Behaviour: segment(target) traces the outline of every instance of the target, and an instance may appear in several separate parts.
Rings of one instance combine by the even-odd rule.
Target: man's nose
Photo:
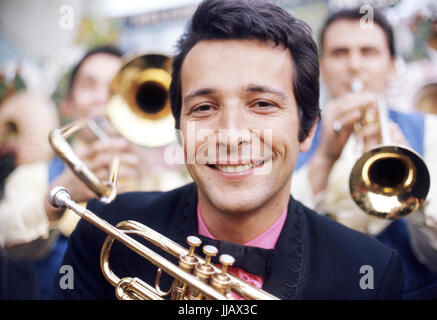
[[[96,109],[95,111],[100,114],[100,113],[105,112],[107,104],[108,104],[110,97],[109,85],[104,85],[102,84],[95,89],[93,103]]]
[[[250,135],[249,128],[246,126],[247,116],[244,111],[244,107],[235,105],[227,108],[223,110],[220,116],[219,125],[219,147],[224,148],[229,152],[235,152],[243,146],[250,144]]]
[[[237,102],[235,102],[223,107],[220,113],[219,123],[219,129],[226,130],[237,130],[245,128],[245,123],[244,106],[242,106]]]
[[[348,63],[349,70],[356,73],[360,71],[362,66],[362,61],[361,56],[359,53],[355,52],[351,52],[349,56]]]

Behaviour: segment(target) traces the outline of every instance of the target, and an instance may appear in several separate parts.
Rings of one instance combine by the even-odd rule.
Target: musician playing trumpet
[[[364,150],[381,143],[378,116],[378,106],[390,82],[396,75],[395,61],[396,57],[393,33],[389,23],[379,11],[373,10],[374,23],[372,28],[366,28],[360,20],[362,16],[358,8],[341,10],[331,14],[327,19],[322,29],[320,39],[320,58],[321,76],[330,100],[323,106],[322,119],[310,152],[300,155],[298,170],[293,178],[292,193],[297,199],[321,213],[329,214],[339,222],[353,229],[369,234],[374,235],[400,252],[405,266],[408,270],[404,298],[421,297],[436,298],[437,275],[432,273],[437,271],[436,250],[436,229],[431,226],[435,223],[437,209],[433,197],[436,193],[432,183],[427,200],[428,204],[406,218],[394,222],[366,214],[352,200],[349,189],[349,175],[355,162]],[[388,131],[393,142],[413,149],[422,156],[430,171],[431,181],[437,176],[437,169],[434,162],[436,134],[435,135],[436,118],[430,115],[406,114],[388,109],[389,124]],[[366,123],[363,127],[359,123]]]
[[[170,94],[173,113],[183,146],[188,170],[195,183],[164,193],[128,193],[118,196],[112,203],[105,205],[94,200],[88,203],[88,209],[113,225],[124,219],[137,220],[185,247],[187,236],[194,235],[203,241],[198,254],[207,255],[203,269],[207,270],[218,252],[232,256],[235,260],[229,272],[281,299],[400,299],[403,283],[403,273],[398,254],[381,243],[317,214],[290,197],[291,179],[299,151],[304,152],[310,148],[319,115],[319,75],[317,49],[308,26],[275,5],[264,1],[206,0],[199,5],[178,45],[174,59]],[[63,263],[74,269],[74,289],[62,289],[59,285],[61,273],[55,282],[55,297],[72,299],[114,299],[114,289],[101,275],[99,264],[100,251],[106,234],[85,221],[81,221],[72,235]],[[113,269],[119,274],[135,276],[150,284],[155,280],[156,267],[119,244],[112,248]],[[373,272],[371,288],[359,283],[361,266],[371,266]],[[160,283],[165,290],[173,285],[171,277],[164,273]],[[190,297],[198,297],[196,290],[192,289]],[[208,282],[206,270],[200,278]]]

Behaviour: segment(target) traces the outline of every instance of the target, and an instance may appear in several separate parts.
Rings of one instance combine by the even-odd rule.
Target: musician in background
[[[37,284],[32,261],[40,259],[48,253],[56,238],[56,233],[51,231],[44,207],[45,201],[45,192],[48,187],[48,170],[50,161],[53,156],[53,152],[48,142],[47,137],[51,128],[59,125],[58,113],[55,106],[48,96],[30,91],[24,86],[22,90],[4,91],[13,94],[6,97],[0,96],[0,173],[1,177],[0,210],[0,299],[38,299]]]
[[[284,299],[400,299],[403,283],[403,273],[397,253],[366,235],[349,229],[308,209],[290,197],[291,176],[296,164],[299,151],[306,152],[310,147],[319,114],[319,73],[317,47],[306,24],[275,5],[265,1],[207,0],[200,4],[192,18],[186,32],[179,41],[174,59],[170,93],[172,109],[183,145],[188,170],[195,183],[164,193],[127,193],[119,196],[110,204],[104,205],[93,199],[87,207],[112,225],[126,219],[138,221],[186,247],[186,236],[199,235],[204,244],[214,244],[220,252],[233,255],[236,259],[232,273],[254,285]],[[62,264],[71,266],[74,273],[74,282],[71,289],[62,289],[60,273],[54,283],[55,297],[61,299],[115,299],[114,288],[103,277],[99,264],[100,249],[107,235],[86,221],[80,221],[72,235]],[[111,254],[111,267],[118,276],[136,276],[150,284],[154,282],[157,267],[116,241]],[[360,286],[360,269],[365,265],[373,267],[372,291]],[[161,288],[170,288],[172,278],[163,274]]]
[[[437,245],[436,239],[437,205],[435,197],[437,190],[432,182],[425,207],[405,218],[393,222],[365,214],[353,201],[349,192],[349,174],[358,156],[357,137],[354,133],[354,126],[360,119],[365,110],[376,112],[378,95],[383,95],[387,86],[395,76],[395,47],[392,30],[388,22],[380,12],[374,10],[374,23],[372,28],[363,27],[359,9],[346,9],[331,14],[321,30],[320,43],[320,56],[321,77],[329,95],[329,100],[323,108],[322,120],[319,124],[311,150],[305,154],[301,154],[298,165],[299,169],[293,176],[292,194],[308,206],[322,213],[332,215],[338,222],[359,231],[376,236],[382,241],[400,252],[406,272],[405,298],[437,298],[437,267],[436,263]],[[435,129],[437,124],[436,117],[417,114],[406,114],[389,109],[389,130],[393,142],[411,147],[422,155],[429,169],[432,181],[437,180],[436,152],[435,143],[437,136]],[[375,122],[360,132],[367,148],[378,143],[379,124]],[[363,88],[357,92],[351,91],[351,84],[357,79],[362,82]]]
[[[183,172],[179,166],[165,166],[162,150],[154,149],[147,149],[129,142],[115,130],[105,116],[108,103],[111,97],[110,84],[122,65],[122,53],[118,48],[110,46],[101,46],[88,51],[73,69],[70,77],[68,94],[62,102],[60,108],[62,117],[68,121],[77,120],[83,120],[92,121],[94,125],[79,131],[73,136],[72,145],[73,149],[79,157],[96,176],[103,181],[107,180],[110,166],[115,155],[120,156],[120,168],[118,176],[117,188],[119,193],[130,191],[162,191],[167,188],[179,186],[185,183]],[[53,254],[57,256],[52,268],[56,272],[48,274],[50,281],[46,281],[47,287],[51,289],[53,276],[59,271],[60,263],[66,248],[68,238],[76,226],[78,219],[77,215],[67,210],[53,208],[46,201],[46,210],[48,219],[62,232]],[[49,178],[51,186],[62,185],[71,190],[76,201],[85,203],[96,196],[72,171],[64,165],[60,159],[56,158],[52,163]],[[43,262],[39,268],[43,273],[45,268]],[[51,297],[51,293],[44,297]]]
[[[60,105],[61,117],[67,121],[80,120],[104,119],[106,107],[110,97],[110,83],[121,66],[121,51],[117,48],[110,46],[104,46],[95,48],[86,53],[71,71],[68,90]],[[108,176],[108,169],[112,160],[112,154],[120,151],[122,162],[135,166],[139,161],[139,157],[128,150],[129,145],[125,139],[116,136],[115,131],[103,121],[103,125],[98,128],[104,132],[107,141],[102,141],[91,129],[87,128],[74,135],[72,143],[73,149],[78,155],[99,178],[104,179]],[[96,196],[75,175],[70,169],[65,167],[60,159],[56,158],[52,163],[49,179],[51,183],[67,185],[74,191],[77,201],[87,201]],[[47,217],[51,221],[58,221],[65,210],[53,208],[46,202]],[[124,171],[120,173],[132,178],[138,173],[134,171]]]
[[[111,46],[105,46],[92,49],[84,55],[71,72],[67,91],[59,107],[61,118],[67,121],[77,119],[90,119],[104,115],[105,106],[109,98],[109,84],[121,65],[121,51]],[[44,201],[46,215],[45,219],[49,222],[51,230],[57,234],[56,240],[47,254],[34,262],[34,266],[38,285],[39,299],[50,299],[52,295],[52,281],[59,269],[67,244],[69,236],[76,225],[77,221],[76,217],[70,212],[53,208]],[[107,169],[110,165],[111,159],[99,156],[99,152],[105,153],[118,152],[127,155],[122,159],[134,165],[139,162],[138,156],[127,152],[127,143],[122,139],[111,137],[104,143],[89,131],[85,130],[73,137],[73,148],[96,173],[102,180],[107,174]],[[47,176],[48,185],[44,192],[43,199],[47,199],[47,193],[53,183],[63,184],[74,190],[78,201],[87,201],[95,196],[56,156],[50,164]],[[135,176],[131,172],[129,176]]]

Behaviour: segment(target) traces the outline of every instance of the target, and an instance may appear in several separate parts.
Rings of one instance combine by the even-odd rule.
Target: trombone
[[[118,133],[130,141],[138,145],[148,147],[158,147],[167,145],[176,140],[174,128],[174,119],[172,115],[168,94],[171,81],[171,59],[165,55],[157,54],[137,54],[133,53],[122,57],[122,66],[115,76],[110,85],[111,95],[106,111],[107,117]],[[102,181],[92,172],[88,169],[84,163],[75,153],[66,139],[83,128],[88,127],[94,132],[97,137],[105,137],[104,131],[100,128],[95,120],[88,121],[82,119],[52,130],[49,135],[49,141],[55,152],[70,169],[105,203],[111,202],[117,195],[116,183],[120,162],[117,156],[113,159],[107,181]]]
[[[425,200],[429,190],[430,182],[430,176],[427,166],[419,154],[404,145],[392,144],[389,131],[388,113],[384,99],[379,96],[378,101],[378,114],[381,143],[364,152],[354,165],[349,178],[350,193],[353,200],[360,208],[368,214],[387,219],[396,219],[412,213],[421,207]],[[363,86],[359,80],[351,83],[351,91],[359,91]]]
[[[203,259],[194,254],[194,249],[201,244],[200,238],[192,236],[187,237],[187,242],[190,247],[188,250],[152,229],[135,221],[122,221],[115,227],[97,216],[92,212],[72,201],[69,194],[65,188],[59,186],[52,189],[49,196],[49,201],[52,206],[69,208],[82,218],[108,234],[101,251],[100,260],[101,269],[106,279],[115,287],[116,297],[121,300],[162,300],[166,297],[176,300],[200,300],[204,299],[233,300],[232,292],[246,299],[265,300],[278,300],[278,298],[262,290],[257,288],[238,278],[227,273],[227,268],[233,264],[234,260],[231,256],[224,254],[219,257],[219,261],[222,265],[221,269],[211,263],[211,258],[217,254],[217,249],[209,245],[203,247],[203,253],[207,256]],[[157,274],[154,287],[137,278],[126,277],[121,279],[114,274],[109,265],[110,251],[115,240],[117,240],[158,267]],[[178,266],[164,258],[131,237],[127,234],[140,236],[173,256],[179,258]],[[162,272],[166,272],[174,278],[173,284],[168,292],[163,292],[160,288],[159,283]]]

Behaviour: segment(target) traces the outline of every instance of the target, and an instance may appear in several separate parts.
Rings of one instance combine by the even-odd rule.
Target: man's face
[[[110,91],[109,87],[110,83],[121,66],[121,59],[113,55],[102,53],[97,53],[87,58],[80,67],[76,76],[72,89],[68,106],[70,115],[76,118],[94,118],[105,114],[105,107],[110,96]]]
[[[291,177],[299,151],[306,151],[312,141],[309,137],[302,143],[298,143],[299,120],[292,82],[293,63],[289,51],[281,47],[275,47],[269,43],[253,40],[213,40],[199,42],[193,47],[184,60],[181,72],[181,91],[182,97],[181,126],[188,169],[199,190],[199,196],[207,200],[216,208],[224,212],[248,212],[259,208],[281,191],[289,194]],[[207,163],[191,162],[190,145],[194,145],[195,156],[207,154]],[[242,132],[250,133],[232,140]],[[194,125],[197,139],[190,127]],[[217,153],[212,157],[212,151]]]
[[[327,29],[324,36],[323,49],[320,65],[321,69],[321,75],[331,97],[336,98],[343,94],[350,91],[350,84],[352,80],[358,78],[363,81],[365,90],[371,91],[377,93],[382,93],[385,89],[388,82],[394,75],[394,60],[391,58],[386,36],[383,30],[376,22],[371,29],[361,28],[359,20],[351,20],[341,19],[332,23]]]

